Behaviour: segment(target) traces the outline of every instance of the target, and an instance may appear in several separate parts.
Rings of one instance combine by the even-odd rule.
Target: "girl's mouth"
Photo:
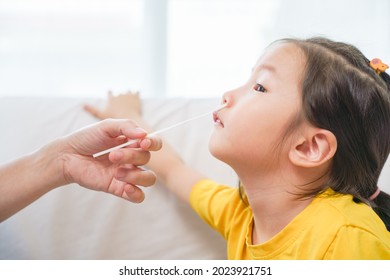
[[[224,127],[223,123],[219,117],[218,118],[218,113],[217,111],[213,113],[213,117],[214,123],[215,125],[219,125],[223,127]]]

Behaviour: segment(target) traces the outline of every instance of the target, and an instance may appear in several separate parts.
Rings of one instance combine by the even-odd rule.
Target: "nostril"
[[[224,97],[221,104],[226,106],[225,107],[229,106],[231,102],[230,101],[229,99],[225,98]]]

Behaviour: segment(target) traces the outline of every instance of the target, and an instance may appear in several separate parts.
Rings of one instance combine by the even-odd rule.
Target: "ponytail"
[[[380,218],[381,218],[385,225],[388,231],[390,231],[390,195],[382,191],[379,192],[379,193],[374,199],[370,200],[370,204],[373,209]]]

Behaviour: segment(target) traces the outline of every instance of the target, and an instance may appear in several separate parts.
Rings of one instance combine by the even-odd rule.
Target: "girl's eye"
[[[267,91],[264,86],[258,83],[257,82],[253,89],[256,91],[266,93]]]

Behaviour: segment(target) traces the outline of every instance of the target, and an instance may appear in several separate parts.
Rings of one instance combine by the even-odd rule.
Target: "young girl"
[[[231,166],[240,178],[241,188],[226,187],[207,179],[187,166],[181,160],[165,142],[163,150],[153,155],[149,165],[166,186],[191,205],[196,212],[211,226],[220,232],[227,241],[228,259],[390,259],[390,196],[377,188],[378,178],[390,151],[390,76],[385,73],[386,65],[377,60],[369,61],[353,46],[320,38],[306,40],[284,39],[271,44],[257,62],[248,81],[242,86],[223,95],[222,102],[228,104],[224,109],[214,114],[215,127],[210,139],[209,148],[213,155]],[[140,117],[139,97],[130,94],[110,98],[107,108],[102,111],[89,106],[85,109],[98,117],[130,117],[144,125]],[[124,105],[133,108],[127,113],[118,115]],[[118,152],[118,160],[123,156]]]

